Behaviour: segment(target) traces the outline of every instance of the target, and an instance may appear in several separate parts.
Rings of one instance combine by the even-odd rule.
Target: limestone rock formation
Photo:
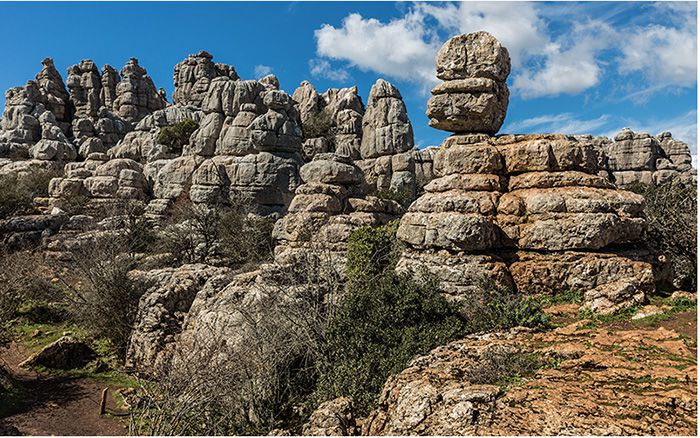
[[[127,133],[117,145],[109,150],[110,157],[119,158],[129,158],[144,163],[162,159],[169,159],[178,157],[183,151],[175,150],[168,146],[158,143],[157,139],[162,128],[189,119],[199,123],[202,118],[202,112],[193,107],[170,106],[164,109],[158,110],[143,118],[131,132]]]
[[[64,176],[52,179],[49,184],[49,206],[62,208],[78,199],[85,198],[87,203],[86,208],[112,208],[119,212],[119,206],[134,201],[143,202],[147,201],[147,186],[143,171],[143,166],[135,161],[128,159],[110,159],[106,154],[94,153],[89,155],[85,161],[81,162],[67,163],[64,168]]]
[[[42,70],[36,75],[36,79],[41,95],[40,103],[43,103],[47,110],[53,113],[59,123],[62,130],[67,133],[72,114],[69,104],[69,95],[67,91],[62,78],[56,69],[52,58],[47,58],[42,61]]]
[[[486,32],[482,31],[453,37],[441,47],[436,58],[437,76],[445,82],[438,85],[430,92],[434,95],[429,100],[426,114],[430,120],[429,125],[435,128],[460,133],[484,133],[492,135],[498,132],[505,118],[509,97],[508,87],[505,82],[510,70],[510,58],[507,50],[492,36]]]
[[[62,369],[71,369],[83,367],[88,362],[95,357],[95,352],[86,343],[71,336],[64,336],[47,345],[40,350],[33,354],[19,365],[23,367],[41,366],[49,368]]]
[[[176,105],[200,107],[209,90],[211,80],[217,77],[227,77],[233,80],[237,80],[238,76],[233,66],[229,66],[224,64],[216,64],[212,62],[213,56],[205,51],[199,51],[198,53],[190,55],[184,60],[176,65],[174,69],[173,81],[175,86],[175,90],[173,94],[173,101]]]
[[[136,271],[131,273],[134,278],[150,286],[149,290],[143,295],[140,301],[136,327],[130,339],[127,355],[127,366],[142,370],[152,370],[162,361],[161,356],[168,345],[172,343],[181,330],[183,322],[198,292],[206,287],[212,287],[211,280],[219,288],[224,286],[219,279],[230,270],[199,264],[195,264],[144,272]]]
[[[357,427],[353,412],[352,399],[345,397],[341,397],[322,403],[311,415],[308,423],[304,425],[302,434],[308,436],[352,436],[357,435],[356,431]]]
[[[692,169],[692,160],[687,144],[674,139],[669,132],[660,133],[657,138],[647,133],[636,133],[626,128],[614,136],[614,142],[608,142],[603,147],[609,158],[609,167],[616,185],[623,187],[630,184],[639,183],[659,185],[669,181],[676,181],[684,183],[693,183],[696,179],[696,171]]]
[[[297,189],[287,214],[275,224],[273,235],[280,242],[275,249],[276,260],[283,264],[293,263],[294,256],[300,252],[315,251],[331,252],[343,260],[346,247],[347,239],[351,232],[365,225],[376,226],[383,225],[400,213],[401,209],[395,202],[364,195],[361,189],[362,171],[346,156],[328,153],[316,155],[313,160],[302,167],[300,172],[302,183]]]
[[[139,122],[143,118],[154,111],[165,108],[167,101],[158,93],[152,80],[147,74],[146,69],[140,66],[137,58],[131,58],[129,62],[121,69],[120,74],[122,79],[116,86],[116,97],[113,103],[113,109],[117,115],[130,123],[134,124]]]
[[[640,303],[654,287],[650,263],[631,259],[608,248],[618,245],[635,245],[645,227],[642,196],[619,190],[606,178],[598,174],[605,169],[605,155],[593,138],[553,134],[488,136],[494,130],[478,128],[475,134],[460,133],[447,138],[435,154],[433,168],[436,178],[425,186],[425,193],[412,204],[401,220],[396,236],[407,245],[396,269],[416,272],[424,269],[436,275],[449,298],[464,303],[483,298],[491,290],[516,290],[523,293],[547,293],[547,288],[532,290],[531,284],[566,284],[573,290],[585,293],[586,306],[600,313],[608,313]],[[441,50],[437,57],[438,75],[442,79],[459,80],[471,74],[503,81],[509,72],[508,52],[490,35],[479,33],[452,38]],[[537,262],[544,266],[556,263],[559,269],[532,271],[523,276],[521,260],[533,259],[531,254],[541,254]],[[585,265],[599,273],[594,282],[581,280],[582,257],[572,251],[585,251]],[[432,113],[436,121],[430,125],[452,130],[439,123],[451,118],[447,114]],[[455,120],[469,119],[467,114],[461,114]]]
[[[435,349],[427,355],[414,359],[405,370],[388,380],[379,399],[378,406],[363,423],[363,435],[607,435],[637,435],[694,434],[695,428],[697,378],[693,354],[676,332],[667,329],[611,331],[607,329],[587,329],[585,320],[544,333],[501,333],[463,339]],[[504,390],[497,371],[518,358],[539,358],[538,368],[520,384]]]

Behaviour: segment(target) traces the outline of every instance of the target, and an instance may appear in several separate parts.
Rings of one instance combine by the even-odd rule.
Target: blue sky
[[[357,84],[365,103],[371,86],[380,76],[396,84],[403,94],[419,146],[437,145],[449,134],[429,128],[424,113],[430,89],[435,83],[433,59],[441,44],[453,35],[479,30],[491,31],[510,50],[513,66],[508,82],[512,94],[507,117],[501,132],[543,132],[590,133],[610,136],[625,126],[655,134],[668,129],[695,148],[697,109],[696,3],[690,2],[505,2],[425,3],[419,2],[247,3],[0,3],[0,38],[7,46],[0,74],[0,89],[22,85],[39,71],[41,59],[51,55],[65,80],[67,67],[89,57],[100,66],[107,63],[119,69],[132,57],[137,57],[157,85],[172,95],[172,67],[188,55],[204,48],[215,56],[215,61],[234,65],[241,78],[257,78],[271,71],[278,76],[282,88],[291,94],[303,79],[312,82],[318,90]]]

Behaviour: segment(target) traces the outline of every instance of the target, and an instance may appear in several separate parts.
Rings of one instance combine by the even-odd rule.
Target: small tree
[[[645,243],[653,250],[668,257],[674,271],[673,287],[691,291],[696,290],[697,284],[696,272],[697,262],[697,190],[694,184],[680,184],[672,181],[658,186],[642,184],[629,185],[626,189],[642,195],[646,200],[644,212],[646,216],[648,225],[643,237]]]
[[[197,122],[191,119],[186,119],[182,121],[171,125],[169,125],[161,128],[155,142],[168,146],[173,152],[181,153],[184,145],[188,144],[190,136],[198,129],[199,125]]]
[[[44,197],[48,196],[48,186],[50,179],[58,175],[54,171],[40,170],[25,174],[13,174],[0,176],[0,219],[6,218],[19,215],[35,214],[37,211],[33,203],[34,197]]]

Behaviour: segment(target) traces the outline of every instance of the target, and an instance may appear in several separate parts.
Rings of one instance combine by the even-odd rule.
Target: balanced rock
[[[447,81],[439,84],[430,92],[434,95],[429,100],[426,114],[430,120],[429,125],[437,129],[461,133],[478,133],[495,134],[500,128],[505,118],[509,97],[508,87],[505,82],[510,70],[510,59],[507,49],[488,33],[482,31],[454,37],[444,44],[438,53],[436,60],[438,78]]]

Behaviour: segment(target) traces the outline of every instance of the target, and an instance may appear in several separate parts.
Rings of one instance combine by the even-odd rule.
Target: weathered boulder
[[[308,423],[303,426],[302,434],[309,436],[352,436],[357,435],[357,427],[353,412],[352,399],[347,397],[340,397],[320,404],[311,415]]]
[[[84,366],[95,357],[95,353],[86,343],[71,336],[64,336],[49,344],[33,354],[20,364],[21,367],[25,367],[42,366],[47,368],[64,369],[69,369],[80,368]]]
[[[595,435],[694,434],[695,426],[697,376],[693,364],[688,368],[668,359],[672,357],[694,362],[694,355],[676,332],[662,328],[654,330],[588,329],[584,321],[541,333],[529,333],[516,328],[510,332],[471,337],[436,348],[428,354],[414,359],[407,368],[387,381],[378,402],[378,406],[363,423],[362,435]],[[506,386],[501,379],[511,377],[508,372],[520,375],[523,379],[519,385]]]
[[[198,292],[208,287],[216,290],[224,286],[228,268],[218,268],[201,264],[185,265],[178,268],[167,268],[151,271],[135,271],[131,273],[134,279],[150,286],[140,300],[137,322],[129,342],[126,365],[147,373],[164,360],[163,355],[167,356],[166,348],[182,330],[182,324]]]
[[[158,93],[152,80],[147,74],[146,69],[140,66],[136,58],[131,58],[129,62],[122,68],[120,72],[122,79],[116,86],[116,97],[113,103],[113,108],[116,114],[128,122],[134,124],[138,123],[144,117],[154,111],[165,108],[167,101]]]
[[[452,38],[442,46],[436,58],[437,77],[447,82],[439,84],[431,91],[433,95],[428,102],[426,114],[430,120],[429,125],[437,129],[461,133],[478,133],[495,134],[500,128],[505,118],[509,97],[508,87],[505,82],[510,70],[510,58],[507,50],[492,36],[486,32],[481,31]]]
[[[413,130],[408,117],[407,112],[400,93],[396,87],[382,79],[378,79],[371,89],[365,113],[362,120],[363,132],[360,152],[363,159],[374,158],[381,156],[405,152],[413,148]]]

